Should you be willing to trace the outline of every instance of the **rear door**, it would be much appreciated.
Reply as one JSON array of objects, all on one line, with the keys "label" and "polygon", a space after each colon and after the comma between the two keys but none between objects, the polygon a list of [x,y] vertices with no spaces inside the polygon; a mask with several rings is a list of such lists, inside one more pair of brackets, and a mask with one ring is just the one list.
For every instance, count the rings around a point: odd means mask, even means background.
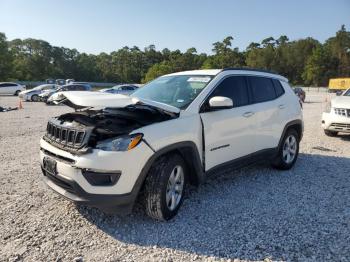
[{"label": "rear door", "polygon": [[283,110],[285,110],[286,104],[283,95],[285,90],[276,90],[274,81],[279,81],[267,77],[257,76],[247,76],[248,82],[250,87],[252,98],[254,105],[257,123],[256,124],[257,132],[256,136],[255,151],[274,148],[277,147],[282,131],[281,129],[284,123],[283,116]]},{"label": "rear door", "polygon": [[6,92],[6,84],[0,84],[0,94],[5,94]]},{"label": "rear door", "polygon": [[11,83],[4,83],[2,84],[0,90],[1,88],[1,94],[14,94],[16,91],[16,86],[18,85]]},{"label": "rear door", "polygon": [[[207,170],[218,165],[250,154],[254,152],[255,131],[256,121],[253,107],[250,103],[249,92],[245,76],[229,76],[222,80],[205,101],[201,108],[201,117],[204,129],[205,151],[205,165]],[[224,109],[212,111],[209,109],[208,102],[213,96],[224,96],[232,99],[234,107],[230,109]]]}]

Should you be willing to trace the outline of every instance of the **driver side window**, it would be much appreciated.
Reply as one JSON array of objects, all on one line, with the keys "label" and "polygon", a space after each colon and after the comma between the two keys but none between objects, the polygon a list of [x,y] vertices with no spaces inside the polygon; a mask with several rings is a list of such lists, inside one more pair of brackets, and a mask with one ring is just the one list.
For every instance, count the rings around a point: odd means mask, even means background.
[{"label": "driver side window", "polygon": [[249,104],[249,98],[248,87],[246,82],[246,78],[243,76],[230,76],[226,78],[217,86],[208,99],[208,102],[212,97],[219,96],[227,97],[233,100],[233,107],[237,107],[244,106]]}]

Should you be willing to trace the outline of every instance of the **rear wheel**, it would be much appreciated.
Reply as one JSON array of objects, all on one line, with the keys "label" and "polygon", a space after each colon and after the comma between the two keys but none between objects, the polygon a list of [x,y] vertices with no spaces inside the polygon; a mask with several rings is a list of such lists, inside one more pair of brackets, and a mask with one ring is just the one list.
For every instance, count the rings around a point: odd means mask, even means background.
[{"label": "rear wheel", "polygon": [[338,132],[334,131],[326,130],[324,130],[325,135],[332,137],[337,136]]},{"label": "rear wheel", "polygon": [[39,96],[37,95],[33,95],[32,94],[31,99],[33,102],[38,102],[39,100]]},{"label": "rear wheel", "polygon": [[272,164],[275,168],[285,170],[289,169],[293,166],[297,159],[299,151],[299,137],[297,132],[293,129],[289,129],[284,136],[282,141],[283,141],[278,151],[278,153]]},{"label": "rear wheel", "polygon": [[187,180],[187,167],[182,157],[177,154],[169,154],[158,159],[151,168],[145,182],[144,200],[146,213],[151,217],[158,220],[168,220],[176,215],[183,201],[184,192]]}]

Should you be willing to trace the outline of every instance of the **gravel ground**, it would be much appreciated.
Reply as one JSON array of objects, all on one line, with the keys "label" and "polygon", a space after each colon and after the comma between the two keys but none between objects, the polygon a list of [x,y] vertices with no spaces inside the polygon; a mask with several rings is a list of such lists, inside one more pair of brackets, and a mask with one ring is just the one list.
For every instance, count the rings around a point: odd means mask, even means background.
[{"label": "gravel ground", "polygon": [[[228,260],[237,261],[275,260],[300,261],[350,261],[350,135],[331,138],[324,135],[320,125],[320,118],[326,94],[307,93],[307,101],[304,105],[305,131],[299,158],[294,168],[283,172],[261,165],[238,170],[226,170],[211,177],[200,188],[191,188],[177,217],[166,223],[153,221],[145,215],[139,206],[131,215],[123,217],[106,215],[96,209],[76,206],[60,197],[46,187],[41,180],[41,172],[38,160],[39,140],[44,133],[47,120],[52,116],[71,111],[65,106],[48,107],[41,103],[24,103],[24,110],[0,113],[0,243],[0,261],[160,261]],[[19,99],[14,97],[0,97],[0,106],[15,106]]]}]

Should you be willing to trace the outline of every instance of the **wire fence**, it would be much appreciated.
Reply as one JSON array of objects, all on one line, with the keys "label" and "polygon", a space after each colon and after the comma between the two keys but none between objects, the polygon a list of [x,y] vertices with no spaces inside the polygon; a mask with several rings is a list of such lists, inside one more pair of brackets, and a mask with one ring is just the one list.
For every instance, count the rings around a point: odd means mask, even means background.
[{"label": "wire fence", "polygon": [[329,88],[327,87],[301,87],[304,91],[309,92],[314,92],[325,93],[329,92]]}]

